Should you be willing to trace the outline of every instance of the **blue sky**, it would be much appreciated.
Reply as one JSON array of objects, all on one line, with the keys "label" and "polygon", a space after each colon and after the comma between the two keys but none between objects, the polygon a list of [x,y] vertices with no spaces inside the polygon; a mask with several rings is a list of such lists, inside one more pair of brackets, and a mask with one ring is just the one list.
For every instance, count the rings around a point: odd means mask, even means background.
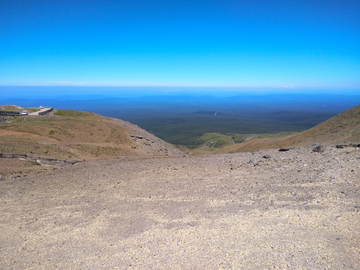
[{"label": "blue sky", "polygon": [[323,89],[360,89],[360,1],[350,0],[278,1],[274,0],[202,1],[146,1],[142,0],[134,1],[65,1],[35,1],[0,0],[0,85],[148,86],[260,87],[292,89],[306,88]]}]

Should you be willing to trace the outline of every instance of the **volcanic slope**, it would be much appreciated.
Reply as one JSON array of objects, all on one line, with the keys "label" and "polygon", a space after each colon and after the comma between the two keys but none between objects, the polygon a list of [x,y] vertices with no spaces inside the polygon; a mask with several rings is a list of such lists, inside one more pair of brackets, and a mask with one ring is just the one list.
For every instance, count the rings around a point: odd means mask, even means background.
[{"label": "volcanic slope", "polygon": [[285,136],[287,137],[253,139],[249,141],[229,146],[213,151],[214,154],[219,153],[231,153],[245,151],[255,151],[261,149],[282,148],[286,147],[307,146],[316,143],[341,143],[345,142],[360,143],[360,104],[339,114],[323,122],[308,130],[293,135]]},{"label": "volcanic slope", "polygon": [[30,116],[20,117],[16,117],[6,123],[1,123],[0,128],[0,141],[1,139],[0,151],[4,153],[20,153],[38,155],[46,157],[59,158],[88,159],[103,157],[125,155],[156,156],[180,156],[184,154],[174,147],[135,125],[131,123],[118,119],[103,117],[96,114],[84,112],[60,110],[55,112],[53,116],[42,116],[34,117]]},{"label": "volcanic slope", "polygon": [[[189,157],[160,141],[157,148],[152,148],[157,142],[152,135],[126,122],[92,115],[69,116],[79,112],[66,112],[66,118],[36,118],[51,121],[46,124],[33,123],[34,127],[42,127],[42,131],[22,122],[36,120],[22,117],[15,129],[13,124],[1,130],[5,132],[24,133],[20,141],[32,136],[30,142],[63,144],[79,155],[90,156],[90,160],[65,168],[17,178],[2,178],[0,182],[0,244],[0,269],[360,269],[360,153],[355,144],[350,144],[345,148],[339,148],[333,143],[323,143],[321,149],[313,146],[294,147],[286,151],[267,149],[258,151],[196,157]],[[132,155],[96,159],[92,152],[76,152],[71,142],[76,139],[75,144],[111,143],[106,140],[116,140],[117,136],[127,145],[121,151],[134,151]],[[95,135],[92,124],[96,126],[98,133],[108,127],[108,136]],[[120,135],[110,136],[111,129],[119,126]],[[349,122],[352,137],[356,135],[352,127],[359,122]],[[75,120],[78,131],[67,128]],[[100,141],[90,141],[94,135]],[[159,147],[168,149],[166,155]],[[332,136],[321,132],[318,136]],[[115,146],[120,143],[110,142]]]},{"label": "volcanic slope", "polygon": [[[133,124],[119,119],[107,118],[91,113],[75,111],[57,110],[49,116],[32,116],[10,117],[4,118],[0,125],[0,154],[4,157],[18,157],[14,159],[0,158],[0,178],[6,175],[13,177],[45,169],[52,169],[52,165],[61,164],[60,160],[80,161],[112,156],[139,156],[143,157],[150,156],[181,156],[186,155],[176,148]],[[45,166],[36,166],[40,164]]]},{"label": "volcanic slope", "polygon": [[338,149],[333,145],[325,145],[320,152],[313,152],[313,147],[294,148],[282,153],[274,149],[232,154],[192,157],[145,158],[125,157],[92,160],[59,170],[34,176],[0,181],[1,214],[0,225],[0,269],[360,269],[360,152],[353,148]]}]

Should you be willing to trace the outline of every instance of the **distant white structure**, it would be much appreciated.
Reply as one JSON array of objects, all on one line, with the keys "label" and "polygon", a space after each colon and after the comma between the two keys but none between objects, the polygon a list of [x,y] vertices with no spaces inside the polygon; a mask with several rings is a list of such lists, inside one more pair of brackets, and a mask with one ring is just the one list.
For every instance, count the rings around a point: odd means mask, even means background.
[{"label": "distant white structure", "polygon": [[41,109],[45,108],[43,106],[39,106],[40,110]]},{"label": "distant white structure", "polygon": [[22,115],[28,115],[28,111],[27,110],[23,110],[25,111],[22,111]]}]

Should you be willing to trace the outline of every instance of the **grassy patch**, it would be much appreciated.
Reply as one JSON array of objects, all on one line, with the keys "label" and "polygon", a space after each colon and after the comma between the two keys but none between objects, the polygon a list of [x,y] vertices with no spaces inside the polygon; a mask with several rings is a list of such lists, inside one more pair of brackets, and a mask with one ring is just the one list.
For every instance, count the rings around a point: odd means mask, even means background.
[{"label": "grassy patch", "polygon": [[55,110],[54,113],[54,115],[61,116],[88,116],[95,115],[95,114],[87,112],[78,111],[70,110]]},{"label": "grassy patch", "polygon": [[219,148],[227,145],[231,145],[232,143],[232,139],[228,136],[222,134],[216,133],[207,133],[202,136],[199,139],[195,140],[195,144],[205,146],[211,148]]},{"label": "grassy patch", "polygon": [[298,132],[280,132],[278,133],[274,133],[256,134],[233,134],[232,137],[234,141],[234,143],[241,143],[247,140],[247,139],[256,138],[275,138],[282,137],[295,134]]},{"label": "grassy patch", "polygon": [[48,156],[60,159],[72,158],[77,159],[84,159],[108,156],[118,156],[132,152],[128,146],[132,144],[132,141],[123,127],[107,121],[106,119],[94,114],[84,112],[68,111],[61,111],[62,117],[53,116],[37,117],[15,117],[13,123],[0,123],[0,128],[10,131],[23,132],[25,136],[20,134],[14,133],[16,135],[5,135],[1,136],[1,141],[0,150],[7,153],[16,153],[27,154],[33,156]]},{"label": "grassy patch", "polygon": [[79,144],[75,146],[77,150],[78,150],[84,153],[90,154],[95,157],[110,156],[118,156],[124,154],[122,150],[118,148],[110,147],[105,147],[90,145],[83,145]]},{"label": "grassy patch", "polygon": [[25,108],[29,113],[36,112],[40,110],[39,108]]},{"label": "grassy patch", "polygon": [[15,116],[14,118],[13,116],[12,123],[20,123],[24,121],[24,118],[19,116]]}]

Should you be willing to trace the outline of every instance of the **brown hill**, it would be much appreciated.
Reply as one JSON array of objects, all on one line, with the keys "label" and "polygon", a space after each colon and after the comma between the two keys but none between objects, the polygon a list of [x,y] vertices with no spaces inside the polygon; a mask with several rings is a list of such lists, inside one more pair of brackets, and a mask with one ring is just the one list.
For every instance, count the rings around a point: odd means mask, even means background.
[{"label": "brown hill", "polygon": [[32,155],[50,158],[65,159],[74,159],[78,160],[91,159],[102,157],[126,155],[147,156],[180,156],[184,155],[180,150],[131,123],[117,119],[103,117],[92,113],[61,110],[63,111],[55,111],[54,115],[33,117],[28,116],[24,117],[16,117],[9,121],[0,125],[0,153],[11,153]]},{"label": "brown hill", "polygon": [[[0,159],[0,176],[10,169],[23,167],[23,162],[19,161],[18,158],[26,159],[24,160],[33,162],[26,164],[34,168],[34,164],[51,165],[68,164],[73,162],[113,156],[122,156],[126,155],[142,157],[151,156],[183,156],[184,153],[169,144],[131,123],[117,119],[103,117],[93,113],[59,110],[50,115],[46,116],[30,116],[12,117],[5,119],[8,121],[0,123],[0,153],[2,157],[9,157],[13,156],[17,158],[11,161],[5,158]],[[23,168],[22,172],[27,170]]]},{"label": "brown hill", "polygon": [[261,149],[281,148],[285,147],[306,146],[316,143],[336,143],[353,142],[351,143],[359,142],[360,138],[360,105],[359,105],[337,115],[332,118],[325,121],[310,129],[297,134],[279,138],[263,138],[255,139],[242,143],[226,147],[212,152],[215,153],[231,153],[245,151],[255,151]]}]

